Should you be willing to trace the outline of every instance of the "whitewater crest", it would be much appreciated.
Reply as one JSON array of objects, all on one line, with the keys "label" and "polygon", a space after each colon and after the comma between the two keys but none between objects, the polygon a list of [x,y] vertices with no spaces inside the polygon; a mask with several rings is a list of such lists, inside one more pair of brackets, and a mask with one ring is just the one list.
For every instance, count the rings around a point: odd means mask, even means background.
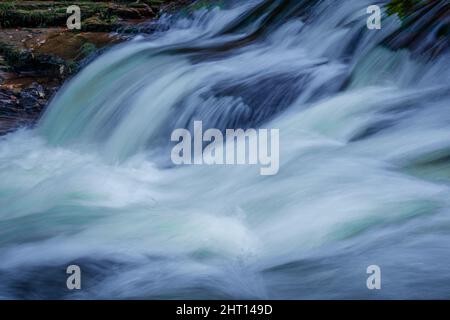
[{"label": "whitewater crest", "polygon": [[[35,129],[15,132],[1,139],[0,145],[0,298],[374,298],[366,286],[366,267],[377,264],[383,271],[383,287],[376,298],[449,298],[450,274],[449,152],[450,148],[450,69],[448,52],[427,60],[404,46],[396,47],[392,44],[407,43],[399,18],[383,15],[381,30],[367,30],[367,1],[234,0],[217,7],[200,9],[187,16],[161,18],[172,28],[150,35],[142,35],[115,47],[95,59],[57,93]],[[177,141],[171,141],[171,133],[180,128],[194,140],[195,124],[201,120],[203,130],[215,129],[225,137],[227,129],[279,129],[279,173],[267,176],[260,175],[258,166],[174,166],[170,155]],[[79,265],[83,272],[82,289],[74,293],[66,291],[66,266]]]}]

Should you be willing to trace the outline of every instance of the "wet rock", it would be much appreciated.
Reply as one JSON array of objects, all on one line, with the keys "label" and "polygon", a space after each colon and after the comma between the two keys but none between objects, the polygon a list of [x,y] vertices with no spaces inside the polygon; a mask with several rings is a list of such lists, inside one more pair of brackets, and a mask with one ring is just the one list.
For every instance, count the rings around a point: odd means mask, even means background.
[{"label": "wet rock", "polygon": [[20,91],[17,91],[9,89],[0,88],[0,134],[4,134],[16,128],[25,126],[28,127],[33,126],[44,109],[49,97],[54,94],[56,88],[46,89],[41,85],[33,82],[30,86]]},{"label": "wet rock", "polygon": [[[192,2],[192,0],[152,0],[90,1],[86,0],[74,3],[80,6],[82,13],[82,31],[67,30],[66,25],[68,3],[61,1],[28,1],[0,2],[0,82],[0,136],[21,126],[33,126],[42,113],[48,101],[65,80],[75,74],[84,65],[109,46],[130,38],[122,33],[111,35],[112,31],[132,29],[132,33],[141,31],[132,27],[157,16],[164,10],[172,9]],[[146,23],[145,27],[150,33],[161,26]]]},{"label": "wet rock", "polygon": [[[13,2],[0,3],[0,24],[2,28],[23,27],[40,27],[65,26],[68,16],[66,11],[68,4],[63,2],[45,1],[36,1],[32,2],[26,1],[17,1]],[[156,14],[152,7],[144,3],[135,2],[131,1],[113,2],[82,1],[82,2],[71,3],[79,6],[82,13],[82,25],[85,24],[93,25],[90,19],[95,18],[103,22],[101,25],[103,31],[105,27],[104,24],[109,25],[113,29],[117,19],[130,19],[153,18]]]}]

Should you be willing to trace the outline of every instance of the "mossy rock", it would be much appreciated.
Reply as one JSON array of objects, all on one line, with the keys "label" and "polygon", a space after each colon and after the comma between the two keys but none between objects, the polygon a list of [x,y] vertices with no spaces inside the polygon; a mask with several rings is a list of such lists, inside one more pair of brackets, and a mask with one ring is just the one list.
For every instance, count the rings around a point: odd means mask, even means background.
[{"label": "mossy rock", "polygon": [[[55,2],[51,1],[33,2],[17,2],[0,2],[0,26],[4,28],[21,27],[38,27],[65,26],[69,15],[66,11],[68,5],[77,5],[80,7],[82,20],[88,19],[92,17],[96,17],[101,20],[100,26],[105,29],[104,24],[115,23],[116,18],[129,19],[138,19],[155,17],[156,15],[153,9],[145,3],[119,4],[111,2],[86,2],[80,1],[70,2]],[[91,25],[95,24],[91,21]]]},{"label": "mossy rock", "polygon": [[77,64],[72,61],[68,61],[56,56],[44,54],[36,54],[29,50],[20,50],[0,42],[0,55],[2,55],[7,65],[17,72],[32,72],[50,75],[57,77],[64,78],[77,71]]},{"label": "mossy rock", "polygon": [[109,32],[117,30],[120,26],[120,24],[116,22],[118,21],[116,16],[109,19],[102,19],[99,17],[94,16],[87,19],[83,20],[82,21],[81,27],[83,31]]},{"label": "mossy rock", "polygon": [[390,16],[391,15],[397,14],[401,19],[403,19],[413,13],[416,6],[422,2],[426,2],[422,0],[392,0],[391,2],[387,4],[387,12]]}]

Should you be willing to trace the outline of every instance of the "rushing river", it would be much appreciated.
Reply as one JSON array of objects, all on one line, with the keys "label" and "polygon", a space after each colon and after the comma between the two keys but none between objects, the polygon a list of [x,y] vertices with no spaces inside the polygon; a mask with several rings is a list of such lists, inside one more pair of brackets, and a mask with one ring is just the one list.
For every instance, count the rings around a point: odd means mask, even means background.
[{"label": "rushing river", "polygon": [[[170,29],[150,35],[139,35],[97,57],[59,91],[35,129],[19,130],[0,139],[0,298],[307,298],[450,298],[450,57],[447,52],[429,60],[406,49],[394,50],[384,42],[402,26],[397,16],[383,17],[381,30],[366,29],[368,0],[313,1],[237,0],[185,16],[163,17],[159,23],[170,25]],[[209,128],[276,128],[280,130],[280,171],[275,176],[261,176],[255,166],[172,166],[170,134],[176,128],[191,128],[196,119]],[[66,267],[74,263],[82,268],[82,290],[70,291],[66,288]],[[368,265],[379,265],[382,271],[382,290],[367,290]]]}]

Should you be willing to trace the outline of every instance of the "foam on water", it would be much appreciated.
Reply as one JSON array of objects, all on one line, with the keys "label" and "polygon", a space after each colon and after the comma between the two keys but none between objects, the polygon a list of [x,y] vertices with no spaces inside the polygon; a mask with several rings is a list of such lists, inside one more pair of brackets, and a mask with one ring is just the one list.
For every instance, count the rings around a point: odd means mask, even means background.
[{"label": "foam on water", "polygon": [[[450,72],[447,55],[430,63],[413,58],[407,50],[393,52],[378,44],[401,24],[393,17],[384,19],[385,27],[377,33],[365,29],[367,1],[323,1],[296,17],[267,20],[270,8],[246,23],[241,20],[256,13],[261,3],[273,3],[292,13],[306,6],[299,1],[233,1],[225,8],[199,11],[189,18],[169,19],[172,29],[152,36],[140,36],[109,51],[96,59],[63,87],[51,103],[36,129],[18,131],[1,139],[0,148],[0,297],[112,298],[380,298],[449,297],[449,196]],[[237,166],[199,166],[173,167],[170,162],[170,133],[174,128],[191,128],[194,120],[203,120],[204,126],[218,128],[259,127],[280,129],[280,173],[270,177],[259,176],[259,167]],[[84,289],[76,293],[66,291],[64,267],[71,263],[79,264],[85,272]],[[383,290],[374,294],[366,289],[366,267],[371,264],[383,266]],[[244,44],[238,44],[256,31],[258,36]]]}]

